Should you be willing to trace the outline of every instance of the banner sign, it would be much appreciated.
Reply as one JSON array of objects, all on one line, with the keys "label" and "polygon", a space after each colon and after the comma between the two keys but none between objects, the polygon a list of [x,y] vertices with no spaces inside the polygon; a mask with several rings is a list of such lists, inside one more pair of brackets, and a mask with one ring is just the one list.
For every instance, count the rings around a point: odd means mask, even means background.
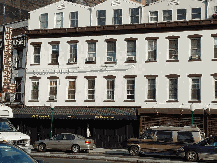
[{"label": "banner sign", "polygon": [[13,47],[25,47],[26,45],[26,37],[24,36],[20,36],[16,37],[13,37],[12,41],[13,39]]}]

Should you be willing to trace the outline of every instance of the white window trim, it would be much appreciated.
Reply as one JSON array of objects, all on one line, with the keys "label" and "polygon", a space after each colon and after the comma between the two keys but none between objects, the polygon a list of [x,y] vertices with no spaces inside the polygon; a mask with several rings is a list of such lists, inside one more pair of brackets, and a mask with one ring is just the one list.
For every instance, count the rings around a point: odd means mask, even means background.
[{"label": "white window trim", "polygon": [[192,87],[192,83],[193,85],[192,80],[193,79],[199,79],[199,84],[200,92],[200,101],[202,96],[201,95],[202,95],[201,88],[201,77],[189,77],[190,82],[189,89],[189,100],[192,101],[199,101],[196,99],[192,99],[192,95],[191,97],[192,91],[191,93],[192,89],[191,91]]},{"label": "white window trim", "polygon": [[[87,52],[88,50],[88,56],[86,57],[92,57],[92,56],[89,55],[89,54],[93,54],[93,56],[94,57],[96,57],[96,49],[97,47],[95,42],[93,43],[88,43],[87,42],[88,46]],[[89,52],[89,44],[95,44],[95,52]],[[95,54],[95,55],[94,56],[94,54]]]},{"label": "white window trim", "polygon": [[[76,54],[78,50],[78,44],[76,43],[70,43],[69,46],[69,58],[68,56],[69,59],[73,59],[73,58],[71,58],[71,54],[74,54],[70,52],[71,50],[71,45],[76,45],[77,49],[76,47]],[[76,64],[75,60],[76,60],[79,58],[76,59],[76,55],[75,57],[74,55],[74,61]]]},{"label": "white window trim", "polygon": [[[149,53],[150,51],[154,51],[155,50],[154,47],[154,42],[156,42],[156,60],[152,59],[154,60],[150,60],[153,61],[157,61],[157,42],[159,41],[155,40],[147,40],[148,45],[147,43],[147,49],[148,53],[147,56],[147,60],[151,59],[149,57]],[[152,48],[153,46],[153,50],[149,50],[148,47],[149,41],[152,41],[153,42],[152,46],[153,44]]]},{"label": "white window trim", "polygon": [[[178,38],[176,39],[168,39],[168,46],[169,48],[170,42],[169,44],[170,40],[177,40],[177,49],[179,49],[179,42]],[[168,48],[168,56],[168,60],[179,60],[177,59],[171,59],[169,56],[169,52],[170,50],[174,50],[175,49],[172,49]],[[179,58],[178,51],[176,52],[177,58]],[[176,51],[177,50],[175,50],[175,51]]]},{"label": "white window trim", "polygon": [[[149,21],[151,23],[159,22],[159,11],[157,9],[157,15],[158,16],[151,16],[151,13],[150,12],[156,12],[156,11],[149,11]],[[158,20],[156,21],[151,21],[151,17],[157,17]]]},{"label": "white window trim", "polygon": [[[108,47],[106,50],[107,50],[106,57],[106,59],[107,57],[106,62],[115,62],[116,60],[116,46],[117,48],[116,43],[116,41],[112,41],[113,44],[114,42],[115,46],[114,44],[115,48],[115,51],[108,51]],[[108,61],[108,57],[112,57],[108,55],[108,52],[115,53],[115,58],[112,59],[112,61]],[[106,47],[108,44],[109,43],[111,43],[109,42],[108,41]]]},{"label": "white window trim", "polygon": [[[141,23],[141,7],[137,7],[137,8],[139,8],[139,15],[138,16],[139,16],[139,23],[133,23],[131,22],[131,9],[133,9],[133,8],[129,8],[129,24],[140,24]],[[135,7],[136,8],[136,7]],[[136,16],[137,16],[137,15]]]},{"label": "white window trim", "polygon": [[[186,21],[188,16],[188,13],[186,8],[178,8],[176,11],[176,20],[179,21]],[[186,11],[185,16],[186,14],[186,19],[178,20],[178,9],[185,9]],[[180,13],[179,15],[181,15]]]},{"label": "white window trim", "polygon": [[[136,40],[131,41],[131,40],[127,41],[126,40],[127,45],[127,49],[126,50],[128,50],[128,42],[135,42],[135,51],[133,52],[129,52],[127,51],[127,57],[134,56],[136,59],[137,48],[136,44]],[[133,55],[128,55],[128,54],[132,54]]]},{"label": "white window trim", "polygon": [[57,100],[58,94],[58,82],[59,84],[58,79],[49,79],[48,82],[49,80],[48,87],[48,91],[49,89],[48,94],[48,101],[50,97],[50,81],[57,81],[57,87],[56,85],[57,89],[57,94],[54,100]]},{"label": "white window trim", "polygon": [[[55,23],[55,27],[54,28],[64,28],[63,27],[64,26],[63,21],[64,17],[64,13],[62,12],[59,12],[55,13],[54,19],[55,17],[54,23],[55,21],[54,25]],[[57,27],[57,14],[60,14],[58,13],[62,13],[62,20],[59,22],[63,22],[60,24],[60,27]],[[61,26],[62,23],[63,25],[62,27]]]},{"label": "white window trim", "polygon": [[[34,45],[32,46],[33,48],[33,53],[32,62],[30,63],[36,64],[40,64],[41,60],[41,48],[42,50],[41,45]],[[35,63],[34,60],[35,55],[39,55],[40,56],[40,60],[39,63]],[[40,47],[40,53],[39,54],[35,54],[34,51],[35,51],[35,47]]]},{"label": "white window trim", "polygon": [[[188,56],[193,58],[192,55],[192,51],[191,53],[192,48],[191,47],[192,43],[192,39],[199,40],[200,40],[200,51],[199,56],[201,59],[201,38],[190,38],[190,45],[189,43],[190,47],[190,56]],[[199,48],[194,48],[192,49],[197,50]]]},{"label": "white window trim", "polygon": [[47,28],[41,28],[41,21],[42,23],[41,18],[42,20],[41,16],[44,14],[48,14],[49,15],[48,13],[42,13],[41,15],[40,13],[39,20],[39,29],[48,29],[49,25],[48,27],[49,23],[49,16],[48,19],[47,24]]},{"label": "white window trim", "polygon": [[[193,19],[193,14],[195,14],[195,15],[199,13],[193,13],[192,10],[194,8],[191,8],[191,19],[194,20],[201,20],[202,18],[201,19],[202,14],[200,12],[200,18],[197,18]],[[201,7],[197,7],[195,8],[200,8],[201,9]],[[202,10],[200,10],[201,11],[202,13]]]},{"label": "white window trim", "polygon": [[52,62],[52,55],[51,57],[53,50],[52,46],[54,45],[58,45],[59,46],[59,50],[58,53],[59,51],[58,58],[58,62],[56,63],[59,63],[60,49],[60,44],[52,44],[50,45],[51,49],[51,52],[49,56],[49,60],[51,64]]},{"label": "white window trim", "polygon": [[[175,78],[171,77],[173,78],[168,78],[168,97],[167,95],[168,99],[168,100],[173,101],[177,101],[179,97],[178,98],[179,85],[178,81],[178,77],[173,77]],[[170,99],[170,79],[177,79],[177,99]]]},{"label": "white window trim", "polygon": [[[106,79],[106,91],[105,95],[106,94],[106,99],[105,97],[106,100],[115,101],[115,79]],[[107,82],[110,81],[114,81],[114,89],[107,89]],[[107,96],[108,98],[107,94],[107,91],[113,91],[114,93],[114,99],[108,99]]]},{"label": "white window trim", "polygon": [[[76,20],[79,20],[79,17],[78,17],[78,19],[73,19],[71,18],[71,13],[73,13],[73,12],[77,12],[77,14],[78,14],[78,11],[73,11],[69,13],[69,19],[70,21],[69,21],[69,26],[70,28],[74,28],[74,27],[71,27],[71,20],[75,20],[76,21]],[[79,21],[78,21],[77,28],[79,25],[78,25],[79,24]],[[78,16],[80,16],[78,15]]]},{"label": "white window trim", "polygon": [[[67,84],[66,93],[67,91],[66,95],[66,99],[69,100],[76,100],[76,89],[77,87],[76,82],[77,84],[76,79],[67,79]],[[75,99],[70,99],[68,98],[68,94],[69,88],[68,90],[69,86],[69,82],[71,81],[75,81]],[[73,89],[72,88],[72,90],[73,90]]]},{"label": "white window trim", "polygon": [[[99,16],[98,11],[100,10],[97,10],[96,13],[97,17],[96,15],[97,20],[97,24],[99,27],[99,21],[98,18],[99,20],[98,14]],[[105,12],[105,17],[99,17],[101,18],[105,18],[105,25],[107,25],[106,22],[106,9]],[[102,11],[103,11],[103,10],[102,9]]]},{"label": "white window trim", "polygon": [[30,82],[31,80],[30,89],[30,93],[29,100],[35,100],[39,101],[40,99],[39,92],[40,94],[40,84],[39,84],[38,93],[38,99],[32,99],[32,90],[33,82],[38,82],[39,83],[39,80],[40,79],[31,79]]},{"label": "white window trim", "polygon": [[[162,21],[164,22],[173,21],[173,10],[162,10],[163,14],[162,12]],[[164,11],[172,11],[171,15],[172,17],[172,19],[170,20],[164,20]],[[169,16],[170,16],[170,15],[169,14]]]},{"label": "white window trim", "polygon": [[[130,100],[134,101],[135,99],[136,87],[135,88],[136,82],[135,78],[126,78],[126,100]],[[134,94],[128,94],[128,93],[127,90],[128,92],[127,85],[127,81],[130,80],[134,80]],[[127,96],[130,95],[134,95],[134,99],[128,99]]]},{"label": "white window trim", "polygon": [[[120,17],[122,21],[122,24],[115,24],[114,21],[115,23],[114,18],[115,18],[114,15],[114,11],[119,9],[113,9],[113,16],[112,20],[113,18],[112,23],[114,25],[122,25],[123,23],[123,9],[121,9],[121,16]],[[117,18],[118,18],[118,17],[117,16]]]},{"label": "white window trim", "polygon": [[[96,79],[94,78],[90,78],[92,79],[86,79],[86,84],[87,82],[86,87],[86,99],[89,100],[96,100]],[[90,80],[94,80],[95,81],[95,85],[94,89],[88,89],[88,81]],[[94,90],[94,99],[89,99],[88,97],[89,93],[88,95],[88,90]]]},{"label": "white window trim", "polygon": [[[145,99],[146,97],[146,100],[152,101],[150,100],[155,101],[157,100],[157,77],[148,77],[146,80],[146,86],[147,84]],[[151,79],[155,79],[155,99],[148,99],[148,92],[149,88],[148,90],[149,85],[148,80]]]}]

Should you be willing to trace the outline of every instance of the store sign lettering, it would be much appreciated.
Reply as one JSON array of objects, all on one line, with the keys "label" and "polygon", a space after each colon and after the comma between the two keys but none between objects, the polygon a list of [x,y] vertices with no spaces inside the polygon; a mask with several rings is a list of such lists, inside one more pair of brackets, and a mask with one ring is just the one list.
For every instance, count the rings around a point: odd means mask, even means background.
[{"label": "store sign lettering", "polygon": [[113,119],[115,117],[113,116],[103,116],[99,115],[101,116],[95,116],[96,119]]},{"label": "store sign lettering", "polygon": [[32,118],[49,118],[49,115],[32,115]]},{"label": "store sign lettering", "polygon": [[13,38],[13,46],[15,47],[20,46],[24,46],[25,48],[26,44],[26,40],[25,42],[26,38],[23,36],[21,37],[19,37]]}]

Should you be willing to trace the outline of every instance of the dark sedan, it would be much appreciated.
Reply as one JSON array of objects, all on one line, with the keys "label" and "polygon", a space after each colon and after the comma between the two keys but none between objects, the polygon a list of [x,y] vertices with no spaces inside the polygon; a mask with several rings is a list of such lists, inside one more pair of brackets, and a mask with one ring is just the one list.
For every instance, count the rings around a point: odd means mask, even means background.
[{"label": "dark sedan", "polygon": [[184,158],[188,161],[193,161],[202,160],[217,160],[217,137],[211,137],[204,139],[205,140],[199,142],[195,144],[190,144],[182,147],[178,150],[177,155],[180,157]]}]

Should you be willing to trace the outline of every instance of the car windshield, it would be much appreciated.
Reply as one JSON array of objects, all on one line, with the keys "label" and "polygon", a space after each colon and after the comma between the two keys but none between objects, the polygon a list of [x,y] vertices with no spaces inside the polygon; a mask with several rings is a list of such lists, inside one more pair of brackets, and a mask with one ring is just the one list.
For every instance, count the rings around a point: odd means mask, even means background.
[{"label": "car windshield", "polygon": [[0,132],[14,132],[17,130],[15,128],[8,119],[0,119]]},{"label": "car windshield", "polygon": [[19,163],[32,163],[36,162],[30,157],[32,156],[30,156],[21,150],[18,149],[12,146],[4,144],[0,144],[0,159],[1,157],[0,162],[3,163],[16,163],[14,162]]}]

